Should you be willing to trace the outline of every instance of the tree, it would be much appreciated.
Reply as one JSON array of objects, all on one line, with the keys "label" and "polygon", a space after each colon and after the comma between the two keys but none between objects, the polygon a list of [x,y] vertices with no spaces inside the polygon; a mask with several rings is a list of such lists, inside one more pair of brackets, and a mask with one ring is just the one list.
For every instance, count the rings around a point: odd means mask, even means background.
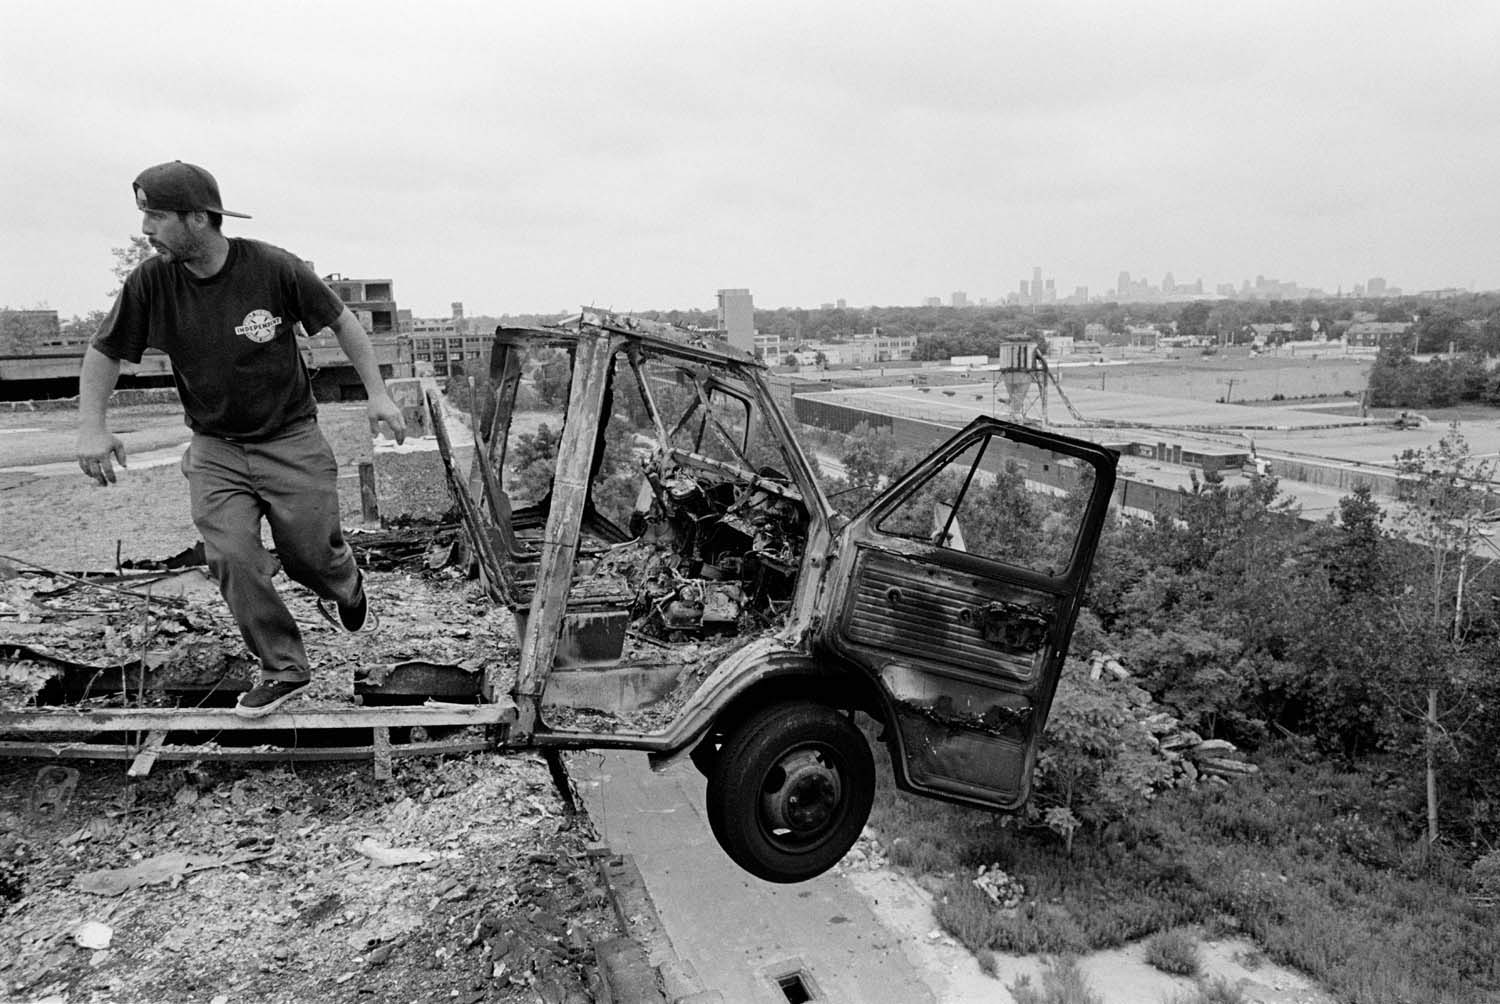
[{"label": "tree", "polygon": [[1383,511],[1374,500],[1370,485],[1360,482],[1350,494],[1339,501],[1339,524],[1343,531],[1325,545],[1322,556],[1330,584],[1341,599],[1352,600],[1377,593],[1390,578],[1383,546],[1388,538],[1381,525]]},{"label": "tree", "polygon": [[1162,703],[1170,706],[1183,722],[1208,738],[1220,735],[1225,725],[1237,738],[1258,730],[1260,724],[1247,719],[1239,710],[1245,706],[1244,693],[1251,682],[1242,663],[1246,646],[1239,640],[1202,627],[1194,616],[1180,620],[1174,629],[1135,632],[1122,647],[1122,660],[1139,674],[1140,684]]},{"label": "tree", "polygon": [[962,524],[969,546],[979,554],[1005,555],[1008,562],[1025,567],[1040,567],[1043,544],[1050,538],[1043,530],[1043,522],[1049,508],[1040,497],[1027,489],[1025,479],[1013,462],[1008,462],[1005,469],[988,482],[970,488],[972,495],[963,507]]},{"label": "tree", "polygon": [[111,300],[117,296],[126,278],[140,264],[156,254],[148,239],[141,235],[130,235],[127,246],[111,248],[111,253],[116,260],[112,270],[116,280],[116,286],[107,294]]},{"label": "tree", "polygon": [[1371,369],[1368,385],[1369,403],[1375,407],[1425,407],[1425,400],[1421,398],[1419,367],[1405,346],[1392,343],[1381,348]]},{"label": "tree", "polygon": [[1209,332],[1222,345],[1236,344],[1240,339],[1241,332],[1246,326],[1245,314],[1243,308],[1233,301],[1218,304],[1211,308],[1206,324]]},{"label": "tree", "polygon": [[534,370],[533,379],[538,401],[543,407],[559,407],[566,401],[572,372],[570,362],[561,352],[554,354]]},{"label": "tree", "polygon": [[514,476],[506,482],[508,487],[513,486],[513,495],[534,502],[546,497],[550,491],[560,437],[560,432],[554,432],[548,423],[541,423],[534,434],[524,433],[517,438],[516,446],[509,460]]},{"label": "tree", "polygon": [[82,316],[74,316],[60,324],[60,333],[66,343],[88,343],[98,331],[107,315],[106,311],[96,309]]},{"label": "tree", "polygon": [[1136,687],[1090,679],[1086,663],[1070,658],[1065,664],[1037,760],[1034,804],[1052,828],[1063,833],[1070,850],[1073,831],[1079,823],[1098,829],[1140,811],[1156,791],[1171,782],[1171,766],[1155,752],[1153,738],[1141,725],[1136,710],[1150,707],[1150,695]]},{"label": "tree", "polygon": [[1397,520],[1409,537],[1427,551],[1428,577],[1422,602],[1397,612],[1419,671],[1425,682],[1426,702],[1423,729],[1428,844],[1435,844],[1439,836],[1438,766],[1442,745],[1448,738],[1442,699],[1446,694],[1456,698],[1473,683],[1477,655],[1469,643],[1468,629],[1479,582],[1495,565],[1492,558],[1476,569],[1475,547],[1481,518],[1493,511],[1497,500],[1490,494],[1498,461],[1474,456],[1456,421],[1437,444],[1420,450],[1406,450],[1396,458],[1398,474],[1411,484],[1406,507]]},{"label": "tree", "polygon": [[836,492],[836,502],[841,512],[853,512],[868,504],[894,478],[899,476],[910,466],[904,455],[898,454],[894,435],[886,428],[873,429],[865,423],[859,423],[848,436],[846,449],[839,459],[844,469],[848,485]]},{"label": "tree", "polygon": [[1415,325],[1417,353],[1443,353],[1455,349],[1466,349],[1471,339],[1469,330],[1462,317],[1446,309],[1435,309],[1426,313]]},{"label": "tree", "polygon": [[1212,308],[1208,302],[1199,300],[1191,302],[1183,306],[1177,318],[1177,334],[1194,338],[1204,338],[1208,336],[1208,323]]},{"label": "tree", "polygon": [[1491,356],[1500,354],[1500,308],[1493,308],[1481,322],[1480,332],[1476,349],[1485,356]]}]

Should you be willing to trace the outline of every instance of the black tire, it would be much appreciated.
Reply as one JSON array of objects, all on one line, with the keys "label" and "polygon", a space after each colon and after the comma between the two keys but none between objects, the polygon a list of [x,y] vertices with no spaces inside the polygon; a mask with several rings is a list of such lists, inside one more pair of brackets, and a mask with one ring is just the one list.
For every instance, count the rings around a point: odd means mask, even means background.
[{"label": "black tire", "polygon": [[789,883],[807,880],[836,865],[858,838],[871,810],[875,784],[873,755],[863,735],[847,718],[827,706],[808,702],[792,702],[771,706],[753,715],[729,735],[709,768],[706,803],[709,826],[723,849],[740,867],[769,882]]},{"label": "black tire", "polygon": [[689,754],[690,760],[701,775],[707,778],[712,777],[715,766],[719,759],[721,750],[722,736],[715,734],[709,734]]}]

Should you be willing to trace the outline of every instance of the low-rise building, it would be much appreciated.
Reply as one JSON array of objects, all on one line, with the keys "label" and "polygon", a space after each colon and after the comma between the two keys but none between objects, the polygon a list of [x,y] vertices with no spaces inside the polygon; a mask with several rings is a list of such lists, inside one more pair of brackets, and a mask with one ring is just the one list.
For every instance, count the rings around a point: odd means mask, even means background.
[{"label": "low-rise building", "polygon": [[393,290],[393,282],[389,279],[348,279],[337,272],[324,276],[324,280],[346,305],[373,338],[384,336],[394,337],[398,332],[398,312]]},{"label": "low-rise building", "polygon": [[1280,344],[1296,338],[1298,334],[1297,324],[1287,322],[1281,323],[1258,323],[1246,325],[1245,333],[1250,344],[1257,347]]},{"label": "low-rise building", "polygon": [[757,330],[753,337],[754,355],[768,364],[780,363],[783,358],[783,341],[780,335],[776,333],[763,333]]},{"label": "low-rise building", "polygon": [[[399,313],[395,299],[392,279],[351,279],[336,272],[322,277],[366,330],[383,376],[392,377],[411,376],[411,361],[399,335]],[[323,399],[358,399],[364,396],[363,384],[330,329],[325,328],[319,331],[306,333],[301,346],[304,361],[313,375],[314,391]]]},{"label": "low-rise building", "polygon": [[1058,358],[1073,354],[1075,341],[1074,337],[1070,335],[1063,335],[1052,332],[1046,332],[1043,337],[1046,348],[1045,354],[1050,358]]},{"label": "low-rise building", "polygon": [[869,337],[873,340],[877,362],[908,361],[912,359],[917,345],[917,336],[913,334],[887,335],[876,328]]},{"label": "low-rise building", "polygon": [[1345,330],[1344,337],[1350,347],[1383,347],[1390,344],[1399,344],[1410,338],[1412,324],[1404,322],[1355,321]]},{"label": "low-rise building", "polygon": [[918,340],[916,335],[886,335],[877,328],[873,332],[856,334],[850,339],[838,341],[801,342],[789,352],[766,358],[783,358],[790,354],[799,365],[814,365],[820,354],[825,365],[863,365],[912,360]]},{"label": "low-rise building", "polygon": [[414,374],[447,377],[464,375],[479,376],[487,371],[489,354],[493,341],[493,333],[477,331],[470,320],[465,317],[462,302],[453,302],[450,316],[446,318],[409,318],[409,330],[404,336],[409,342],[409,354]]}]

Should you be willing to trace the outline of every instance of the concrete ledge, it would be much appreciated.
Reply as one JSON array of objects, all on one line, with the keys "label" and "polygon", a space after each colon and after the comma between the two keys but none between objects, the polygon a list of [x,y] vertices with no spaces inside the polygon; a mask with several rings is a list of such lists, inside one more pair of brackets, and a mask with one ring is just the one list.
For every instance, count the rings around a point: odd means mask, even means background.
[{"label": "concrete ledge", "polygon": [[[639,999],[677,1004],[713,1004],[724,1001],[719,991],[706,990],[691,963],[679,958],[672,946],[649,895],[643,878],[630,855],[614,855],[604,847],[596,850],[600,877],[607,889],[617,918],[628,939],[639,948],[640,955],[619,956],[613,964],[641,966],[649,973],[650,983],[660,996]],[[629,978],[644,982],[646,975],[634,972]],[[637,998],[625,997],[619,1000],[633,1000]]]},{"label": "concrete ledge", "polygon": [[624,935],[595,944],[595,953],[600,972],[605,1004],[668,1004],[668,1000],[657,984],[657,973],[647,962],[644,948],[634,940]]}]

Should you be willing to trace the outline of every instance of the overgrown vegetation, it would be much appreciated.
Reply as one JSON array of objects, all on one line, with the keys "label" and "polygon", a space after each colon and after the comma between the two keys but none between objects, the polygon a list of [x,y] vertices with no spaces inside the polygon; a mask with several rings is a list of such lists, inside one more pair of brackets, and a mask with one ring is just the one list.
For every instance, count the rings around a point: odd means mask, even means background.
[{"label": "overgrown vegetation", "polygon": [[1489,369],[1483,355],[1467,353],[1446,357],[1435,356],[1420,362],[1411,353],[1408,346],[1388,345],[1380,350],[1371,371],[1369,383],[1369,405],[1377,407],[1420,408],[1442,408],[1464,403],[1500,404],[1500,374]]},{"label": "overgrown vegetation", "polygon": [[[882,790],[871,825],[886,835],[891,862],[937,878],[939,922],[979,956],[994,952],[1077,954],[1195,926],[1209,935],[1250,935],[1274,961],[1301,969],[1352,1002],[1491,1001],[1500,993],[1500,812],[1500,672],[1499,584],[1491,564],[1469,556],[1479,519],[1495,507],[1456,426],[1439,446],[1405,458],[1415,519],[1397,536],[1367,489],[1355,490],[1328,522],[1304,522],[1269,477],[1230,487],[1209,477],[1181,494],[1176,518],[1108,527],[1039,761],[1032,804],[1018,817],[988,816]],[[1224,784],[1174,773],[1142,721],[1165,711],[1204,739],[1229,739],[1258,762],[1261,773]],[[879,435],[864,435],[842,455],[857,497],[867,496],[910,459],[890,455]],[[1021,904],[1004,911],[972,883],[979,868],[997,865],[1026,888]],[[1090,677],[1086,659],[1107,652],[1132,674],[1128,680]],[[1197,1000],[1233,1000],[1232,988],[1200,984]],[[1186,966],[1180,945],[1160,954]]]},{"label": "overgrown vegetation", "polygon": [[[1366,1002],[1430,1001],[1477,1002],[1493,1000],[1500,983],[1500,936],[1492,910],[1468,898],[1467,870],[1455,855],[1426,853],[1402,821],[1411,793],[1377,770],[1349,772],[1280,741],[1262,748],[1262,774],[1235,784],[1168,790],[1134,818],[1083,833],[1070,855],[1057,838],[1006,819],[882,790],[871,823],[882,834],[901,834],[888,842],[891,862],[940,878],[937,915],[943,927],[973,951],[1066,954],[1120,946],[1161,932],[1198,925],[1211,937],[1242,934],[1254,939],[1272,959],[1316,977],[1344,999]],[[1015,911],[999,911],[971,884],[979,863],[997,862],[1026,885],[1026,898]]]},{"label": "overgrown vegetation", "polygon": [[1007,988],[1017,1004],[1103,1004],[1103,998],[1090,987],[1076,960],[1069,956],[1060,959],[1050,960],[1042,972],[1040,987],[1034,987],[1028,977],[1022,976]]},{"label": "overgrown vegetation", "polygon": [[1166,1004],[1245,1004],[1246,996],[1232,983],[1222,977],[1199,982],[1192,991],[1177,994],[1167,1000]]},{"label": "overgrown vegetation", "polygon": [[1172,929],[1157,933],[1147,944],[1147,961],[1158,970],[1174,975],[1193,976],[1199,972],[1201,961],[1198,943],[1189,933],[1181,929]]}]

